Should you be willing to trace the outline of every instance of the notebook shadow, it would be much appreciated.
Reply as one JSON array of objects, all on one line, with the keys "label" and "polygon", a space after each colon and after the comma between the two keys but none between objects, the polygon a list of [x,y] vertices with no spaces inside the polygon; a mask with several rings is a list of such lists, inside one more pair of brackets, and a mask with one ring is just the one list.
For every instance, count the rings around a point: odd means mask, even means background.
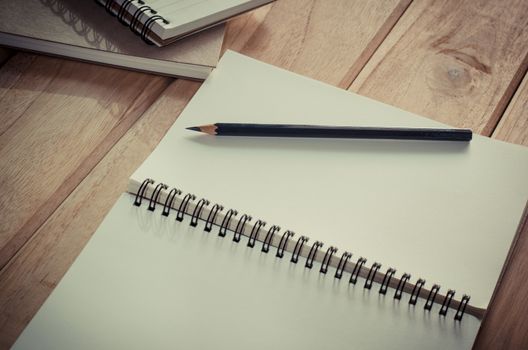
[{"label": "notebook shadow", "polygon": [[394,140],[339,139],[294,138],[262,137],[233,137],[227,136],[217,137],[213,137],[205,135],[196,135],[188,138],[189,141],[193,142],[205,147],[232,149],[283,151],[313,152],[322,153],[351,153],[396,154],[447,154],[454,153],[456,154],[468,152],[470,147],[470,142],[442,141]]}]

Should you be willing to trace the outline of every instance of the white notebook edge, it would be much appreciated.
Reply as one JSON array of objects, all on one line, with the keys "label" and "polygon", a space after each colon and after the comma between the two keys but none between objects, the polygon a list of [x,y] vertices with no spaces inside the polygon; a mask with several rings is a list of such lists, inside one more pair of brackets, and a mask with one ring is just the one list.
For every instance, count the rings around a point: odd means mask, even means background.
[{"label": "white notebook edge", "polygon": [[107,52],[55,42],[10,34],[4,32],[0,32],[0,45],[16,49],[37,53],[43,53],[52,56],[83,61],[107,66],[130,69],[136,71],[165,75],[170,77],[189,78],[200,80],[205,80],[212,71],[214,67],[177,62],[167,61]]}]

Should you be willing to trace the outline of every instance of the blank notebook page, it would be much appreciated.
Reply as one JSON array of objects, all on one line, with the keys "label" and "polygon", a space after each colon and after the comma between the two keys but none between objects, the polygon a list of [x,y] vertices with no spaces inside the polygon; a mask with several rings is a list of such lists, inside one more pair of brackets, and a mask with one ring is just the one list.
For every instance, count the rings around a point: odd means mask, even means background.
[{"label": "blank notebook page", "polygon": [[133,182],[139,183],[148,177],[245,213],[279,226],[324,242],[326,247],[333,245],[344,251],[381,263],[383,272],[388,267],[397,268],[397,277],[407,271],[415,282],[420,277],[425,279],[429,288],[434,283],[440,284],[442,294],[449,288],[456,290],[458,300],[463,293],[471,295],[470,305],[483,309],[487,307],[514,236],[528,196],[528,152],[526,148],[475,135],[470,143],[418,141],[307,139],[228,137],[213,137],[186,130],[185,127],[222,122],[282,123],[399,127],[444,127],[439,123],[416,115],[228,51],[210,76],[195,95],[159,145],[132,177]]},{"label": "blank notebook page", "polygon": [[161,216],[159,209],[153,213],[142,207],[133,206],[133,195],[123,194],[78,258],[14,345],[14,349],[298,349],[378,349],[382,348],[441,349],[470,348],[481,322],[467,313],[461,322],[453,321],[453,310],[445,317],[438,315],[438,305],[431,313],[423,310],[423,300],[415,306],[409,306],[406,298],[401,301],[349,284],[347,280],[337,281],[331,274],[321,275],[316,268],[308,271],[302,263],[292,264],[288,253],[281,260],[271,252],[267,254],[247,247],[245,238],[235,244],[229,235],[224,238],[203,231],[203,222],[196,228],[190,227],[188,217],[182,222]]}]

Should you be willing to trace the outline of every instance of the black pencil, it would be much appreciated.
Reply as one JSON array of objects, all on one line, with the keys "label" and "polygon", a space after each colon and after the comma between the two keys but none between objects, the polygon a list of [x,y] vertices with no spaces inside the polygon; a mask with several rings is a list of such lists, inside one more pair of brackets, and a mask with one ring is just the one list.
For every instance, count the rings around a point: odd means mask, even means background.
[{"label": "black pencil", "polygon": [[186,129],[217,136],[243,136],[266,137],[294,137],[317,138],[342,138],[365,139],[386,139],[409,140],[455,141],[470,141],[472,138],[472,131],[468,129],[450,129],[428,128],[401,128],[367,127],[333,126],[307,125],[267,124],[225,123],[215,123],[215,124],[192,127]]}]

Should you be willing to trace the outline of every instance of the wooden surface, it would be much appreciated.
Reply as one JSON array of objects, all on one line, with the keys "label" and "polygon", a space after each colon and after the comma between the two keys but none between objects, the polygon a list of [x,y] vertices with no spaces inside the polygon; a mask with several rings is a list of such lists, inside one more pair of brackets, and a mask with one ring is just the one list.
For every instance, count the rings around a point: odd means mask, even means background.
[{"label": "wooden surface", "polygon": [[[126,185],[128,177],[151,152],[197,89],[200,83],[172,79],[29,54],[0,51],[0,182],[2,219],[0,225],[0,349],[8,349],[70,266]],[[476,131],[505,141],[528,145],[528,16],[528,1],[444,1],[280,0],[275,3],[239,17],[229,23],[224,46],[264,61],[456,126],[471,127]],[[528,348],[528,238],[527,226],[520,234],[476,343],[476,348]]]}]

